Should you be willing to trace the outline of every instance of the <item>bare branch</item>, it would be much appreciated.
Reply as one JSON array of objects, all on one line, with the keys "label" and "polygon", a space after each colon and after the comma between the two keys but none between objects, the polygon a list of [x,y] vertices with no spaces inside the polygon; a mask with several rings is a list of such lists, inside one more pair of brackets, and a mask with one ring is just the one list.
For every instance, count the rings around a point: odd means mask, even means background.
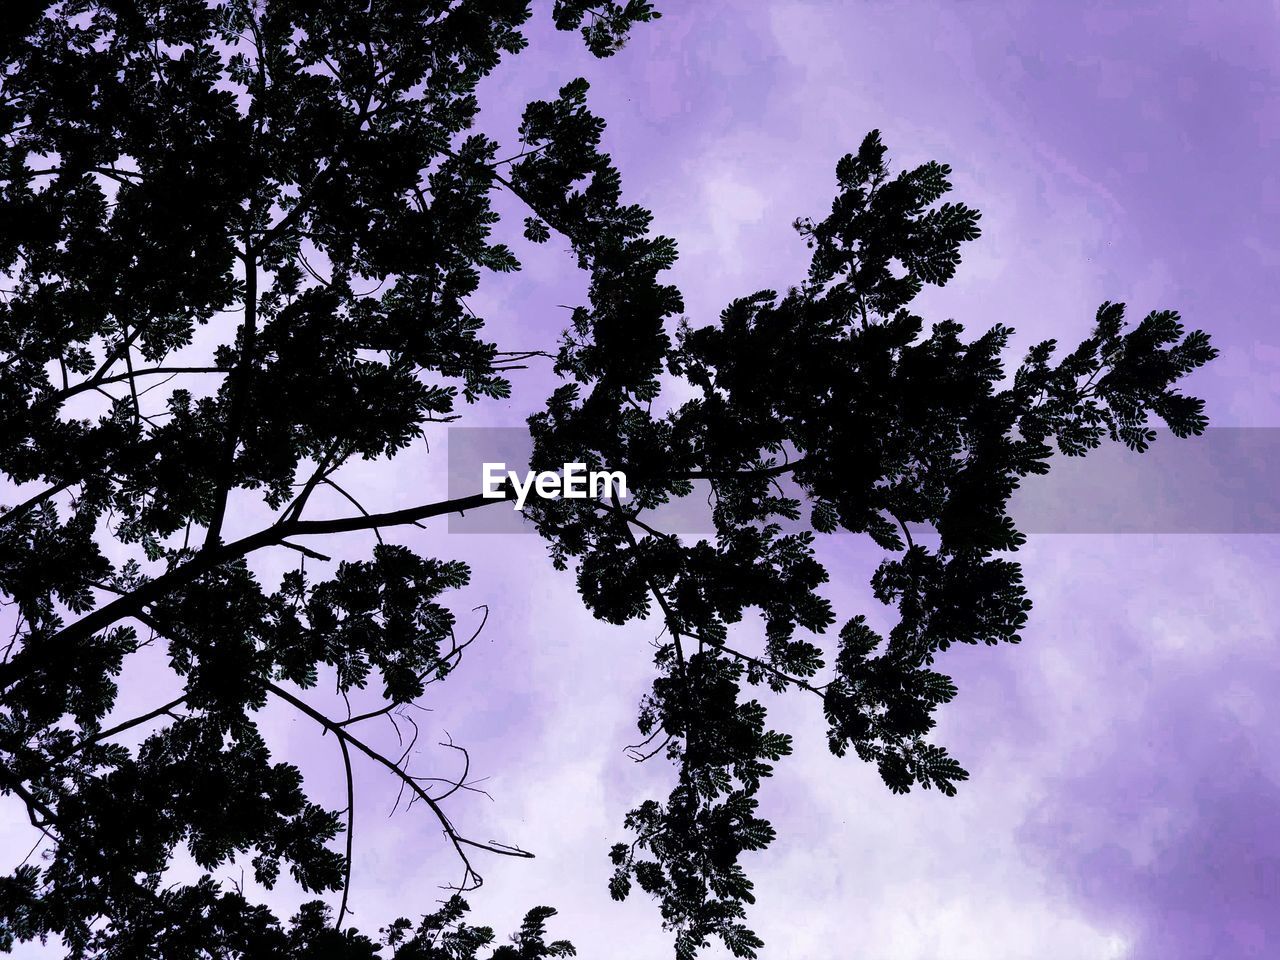
[{"label": "bare branch", "polygon": [[346,781],[347,797],[347,823],[343,889],[340,907],[334,927],[340,930],[347,911],[350,891],[353,854],[354,820],[354,780],[350,755],[346,740],[342,736],[337,737],[343,758]]},{"label": "bare branch", "polygon": [[429,807],[440,823],[445,834],[465,867],[464,880],[459,890],[477,889],[483,882],[481,875],[475,870],[463,847],[470,847],[501,855],[523,858],[532,858],[533,854],[520,848],[500,843],[474,841],[460,834],[435,799],[398,765],[346,731],[338,724],[279,686],[270,682],[265,685],[268,691],[293,706],[388,770],[419,799]]},{"label": "bare branch", "polygon": [[[356,507],[365,517],[370,516],[369,512],[358,500],[342,487],[335,482],[330,476],[323,477],[321,482],[330,487],[336,491]],[[375,527],[373,529],[379,543],[383,542],[381,533],[379,529]],[[421,528],[422,524],[414,524]]]}]

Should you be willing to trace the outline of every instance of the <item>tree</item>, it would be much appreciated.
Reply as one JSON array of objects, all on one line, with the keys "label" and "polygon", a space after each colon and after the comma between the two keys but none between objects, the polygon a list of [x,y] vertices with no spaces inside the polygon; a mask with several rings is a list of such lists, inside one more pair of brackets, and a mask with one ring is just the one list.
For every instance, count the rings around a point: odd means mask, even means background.
[{"label": "tree", "polygon": [[[466,566],[380,541],[366,560],[332,564],[319,537],[392,528],[498,502],[477,495],[372,514],[336,475],[347,462],[385,460],[467,406],[510,395],[509,372],[544,351],[499,349],[466,303],[486,273],[520,267],[491,199],[506,191],[526,206],[522,243],[564,238],[591,283],[551,361],[563,382],[529,424],[538,468],[573,462],[627,471],[630,500],[534,500],[525,509],[560,569],[574,568],[583,603],[608,624],[649,617],[660,629],[652,691],[640,706],[641,753],[673,763],[675,788],[626,815],[629,840],[612,847],[614,897],[638,887],[656,898],[682,958],[719,939],[737,956],[754,956],[760,942],[743,921],[753,890],[739,860],[775,835],[756,810],[760,783],[791,748],[749,689],[761,686],[816,699],[833,749],[875,763],[890,790],[955,789],[965,770],[929,737],[935,709],[957,693],[933,662],[950,644],[1016,642],[1029,611],[1006,504],[1021,478],[1047,471],[1051,454],[1082,455],[1107,439],[1145,449],[1156,417],[1182,438],[1205,429],[1202,402],[1178,392],[1180,379],[1215,356],[1207,336],[1163,310],[1130,325],[1120,304],[1101,306],[1093,335],[1061,358],[1049,340],[1005,375],[1011,329],[999,324],[969,340],[952,320],[927,326],[909,307],[923,285],[947,283],[979,214],[947,197],[949,168],[936,162],[894,174],[876,132],[838,163],[831,214],[795,224],[814,256],[792,290],[746,295],[709,324],[685,319],[679,292],[661,279],[677,250],[623,194],[581,79],[526,109],[514,155],[475,131],[478,82],[525,46],[526,0],[295,2],[288,0],[13,3],[3,36],[0,262],[8,288],[0,308],[0,465],[15,495],[0,516],[0,584],[14,628],[0,668],[0,792],[18,799],[50,846],[0,883],[0,946],[56,934],[77,957],[465,957],[491,945],[492,931],[467,926],[457,897],[415,926],[401,920],[375,941],[347,926],[354,753],[377,763],[436,817],[463,866],[462,890],[479,884],[473,857],[525,851],[471,839],[448,818],[445,800],[465,779],[436,792],[368,741],[361,725],[412,703],[462,659],[447,593],[468,581]],[[254,718],[274,698],[333,735],[347,772],[348,809],[334,813],[309,800],[296,766],[272,759]],[[900,619],[883,637],[858,616],[836,630],[814,539],[837,530],[867,535],[887,553],[871,584]],[[646,1],[554,0],[554,22],[606,57],[656,12]],[[164,647],[183,694],[138,717],[110,723],[123,664],[153,642]],[[284,871],[319,895],[287,923],[208,873],[236,860],[268,886]],[[692,539],[655,529],[651,510],[696,492],[713,497],[714,534]],[[380,687],[385,705],[359,716],[329,717],[308,699],[321,679],[345,692]],[[495,958],[565,956],[569,945],[544,943],[541,907]],[[249,564],[268,552],[294,551],[299,568],[268,584]],[[751,613],[767,625],[763,651],[738,650],[730,628]],[[351,503],[348,516],[314,517],[308,505],[322,487]],[[206,876],[175,884],[168,868],[183,843]],[[243,536],[226,533],[255,503],[275,518]],[[684,381],[697,398],[672,405],[663,387]],[[134,749],[115,739],[154,726]]]}]

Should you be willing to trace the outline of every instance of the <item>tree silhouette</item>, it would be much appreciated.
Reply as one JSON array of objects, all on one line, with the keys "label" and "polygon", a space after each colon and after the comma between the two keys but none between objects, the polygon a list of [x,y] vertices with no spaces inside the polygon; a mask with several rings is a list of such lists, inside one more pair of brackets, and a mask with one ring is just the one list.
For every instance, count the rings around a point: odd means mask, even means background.
[{"label": "tree silhouette", "polygon": [[[737,956],[754,956],[761,942],[743,923],[753,890],[739,860],[775,835],[756,810],[760,783],[791,747],[748,691],[760,685],[817,699],[833,750],[874,762],[891,790],[955,789],[965,770],[929,737],[935,709],[957,692],[932,663],[950,644],[1016,642],[1030,607],[1011,552],[1022,542],[1005,509],[1021,477],[1045,472],[1052,450],[1079,456],[1109,439],[1143,450],[1156,417],[1180,437],[1203,431],[1202,402],[1177,392],[1177,381],[1215,355],[1206,336],[1163,311],[1127,325],[1122,305],[1103,304],[1092,336],[1059,359],[1050,340],[1005,375],[1010,329],[999,324],[969,340],[952,320],[927,326],[908,309],[924,284],[946,284],[979,223],[975,210],[947,200],[949,168],[936,162],[894,174],[876,132],[836,165],[837,197],[826,219],[795,224],[813,254],[809,274],[783,294],[763,290],[731,303],[712,324],[686,320],[679,292],[661,279],[677,250],[623,194],[581,79],[526,109],[513,156],[476,131],[478,82],[525,46],[526,0],[295,2],[284,0],[11,3],[3,36],[0,262],[6,289],[0,309],[0,464],[15,502],[0,513],[0,584],[13,630],[0,667],[0,792],[16,797],[47,841],[43,856],[0,881],[0,948],[55,934],[73,957],[318,957],[475,958],[494,933],[466,925],[458,896],[417,924],[399,920],[376,942],[348,925],[355,756],[365,756],[436,818],[463,867],[462,891],[480,883],[473,858],[526,852],[469,838],[445,810],[466,776],[440,786],[375,748],[361,725],[410,705],[463,658],[447,596],[471,577],[465,565],[379,541],[366,560],[332,564],[319,537],[402,526],[497,502],[477,495],[374,514],[336,476],[349,461],[383,461],[465,406],[510,395],[507,373],[539,352],[499,349],[467,303],[485,273],[519,268],[491,200],[505,191],[523,203],[525,241],[563,237],[591,284],[551,361],[563,383],[530,421],[537,467],[572,462],[627,471],[630,500],[535,500],[525,507],[558,568],[574,567],[584,604],[608,624],[649,617],[660,627],[652,690],[640,706],[638,759],[662,754],[675,766],[675,789],[626,815],[629,840],[612,847],[614,897],[639,887],[656,898],[682,958],[718,939]],[[899,621],[885,636],[856,616],[820,645],[835,623],[814,538],[839,530],[868,535],[886,554],[871,584]],[[334,737],[347,775],[348,809],[334,813],[309,800],[297,767],[271,759],[256,717],[274,699]],[[656,12],[646,1],[554,0],[554,22],[606,57]],[[163,648],[182,695],[134,718],[114,720],[122,667],[151,643]],[[310,901],[287,923],[210,873],[236,861],[269,887],[282,873],[332,902]],[[655,528],[651,511],[694,493],[713,500],[713,534],[682,538]],[[384,705],[365,714],[330,717],[307,697],[322,680],[342,692],[380,688]],[[543,941],[544,907],[493,958],[562,957],[573,948]],[[267,584],[248,563],[266,552],[294,551],[299,568]],[[767,627],[761,652],[736,649],[729,628],[751,612]],[[308,506],[323,486],[352,506],[347,516],[315,518]],[[173,879],[179,846],[206,875],[191,883]],[[265,506],[274,517],[249,533],[229,532]],[[663,402],[671,379],[696,399]]]}]

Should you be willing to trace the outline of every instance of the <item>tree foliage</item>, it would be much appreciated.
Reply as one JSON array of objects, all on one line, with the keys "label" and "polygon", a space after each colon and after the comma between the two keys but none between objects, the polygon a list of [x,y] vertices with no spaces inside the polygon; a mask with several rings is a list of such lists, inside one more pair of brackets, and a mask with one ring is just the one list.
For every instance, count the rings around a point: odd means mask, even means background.
[{"label": "tree foliage", "polygon": [[[435,816],[474,888],[478,852],[525,856],[523,849],[469,840],[443,808],[462,780],[435,794],[359,732],[450,674],[463,654],[448,596],[472,575],[464,565],[380,541],[367,559],[333,564],[314,538],[396,527],[491,503],[478,496],[372,514],[337,479],[345,463],[387,459],[466,406],[510,396],[509,370],[530,355],[493,344],[467,302],[487,273],[519,269],[514,243],[563,238],[590,283],[552,359],[562,384],[529,421],[537,467],[572,462],[626,470],[634,496],[625,502],[536,500],[525,509],[559,569],[573,568],[584,604],[607,624],[648,618],[660,627],[652,689],[640,706],[641,756],[665,756],[675,768],[672,793],[633,808],[611,855],[615,898],[637,887],[656,898],[681,958],[718,939],[736,956],[754,956],[762,943],[745,923],[753,892],[741,856],[774,840],[757,795],[791,740],[770,727],[754,687],[815,698],[834,752],[873,761],[890,790],[955,790],[967,773],[931,736],[936,709],[957,694],[935,659],[952,644],[1017,642],[1029,614],[1007,502],[1022,479],[1111,440],[1144,450],[1159,419],[1180,437],[1204,430],[1203,404],[1177,386],[1215,351],[1168,310],[1129,323],[1121,304],[1103,304],[1092,335],[1065,355],[1046,341],[1009,369],[1012,329],[1000,324],[969,338],[954,320],[928,324],[910,309],[923,286],[946,284],[978,229],[978,212],[948,199],[950,169],[936,162],[894,174],[876,132],[836,165],[836,199],[825,219],[796,221],[812,265],[790,290],[744,295],[708,324],[686,317],[679,291],[663,278],[677,252],[643,208],[626,203],[581,79],[525,109],[515,157],[477,131],[477,83],[525,46],[525,0],[343,3],[68,0],[11,4],[1,41],[0,264],[8,288],[0,308],[0,467],[15,493],[0,515],[0,584],[14,628],[0,668],[0,792],[15,797],[47,840],[43,856],[0,881],[0,946],[57,935],[73,957],[479,957],[494,933],[466,925],[458,897],[417,924],[399,920],[376,941],[344,925],[350,895],[352,754],[379,766]],[[331,812],[309,799],[297,767],[271,758],[256,716],[273,699],[334,735],[348,776],[348,810]],[[837,625],[815,539],[838,530],[865,535],[886,552],[871,585],[898,622],[880,633],[861,615]],[[554,2],[552,19],[602,57],[618,51],[632,26],[658,17],[650,3]],[[116,722],[117,682],[126,663],[153,642],[163,648],[181,695],[144,715]],[[284,874],[338,906],[309,901],[288,924],[211,874],[235,861],[268,887]],[[647,522],[657,506],[710,492],[714,533],[676,537]],[[347,693],[373,686],[386,705],[364,715],[331,718],[307,699],[322,680]],[[568,956],[571,946],[544,942],[545,907],[492,960]],[[281,550],[299,554],[299,569],[266,583],[249,561]],[[340,493],[351,514],[317,519],[307,510],[321,487]],[[739,650],[731,629],[751,615],[765,624],[763,650]],[[508,240],[492,199],[504,191],[528,208]],[[205,876],[176,882],[170,868],[184,848]],[[238,519],[266,509],[275,519],[245,534]],[[694,399],[664,403],[671,379]],[[145,732],[136,748],[115,741],[125,731]]]}]

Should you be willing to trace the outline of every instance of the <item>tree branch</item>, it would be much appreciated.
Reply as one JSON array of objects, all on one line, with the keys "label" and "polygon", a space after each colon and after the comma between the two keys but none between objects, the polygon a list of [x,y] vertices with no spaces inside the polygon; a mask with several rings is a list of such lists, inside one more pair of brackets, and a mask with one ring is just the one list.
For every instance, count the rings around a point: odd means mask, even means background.
[{"label": "tree branch", "polygon": [[335,929],[340,929],[347,912],[350,890],[353,853],[354,819],[354,780],[350,755],[346,740],[340,735],[337,739],[341,750],[345,770],[347,797],[347,825],[343,891],[339,910],[335,923]]},{"label": "tree branch", "polygon": [[[346,490],[335,482],[331,477],[327,476],[322,478],[321,482],[335,490],[349,502],[351,503],[366,517],[370,515],[368,510],[351,494]],[[382,543],[382,536],[380,531],[376,526],[373,530],[379,542]]]},{"label": "tree branch", "polygon": [[100,377],[78,383],[49,395],[45,400],[49,402],[61,403],[73,396],[100,386],[150,375],[179,374],[209,374],[230,372],[228,368],[216,367],[153,367],[133,371],[109,377]]},{"label": "tree branch", "polygon": [[742,661],[749,663],[778,677],[786,682],[825,698],[826,694],[823,688],[815,686],[788,673],[760,659],[733,649],[722,643],[707,641],[708,645]]},{"label": "tree branch", "polygon": [[230,376],[229,388],[230,392],[228,422],[220,456],[218,482],[212,517],[208,526],[202,550],[209,551],[221,542],[221,530],[231,489],[235,485],[234,464],[254,361],[258,314],[258,260],[253,248],[247,241],[243,257],[245,268],[245,289],[242,351]]},{"label": "tree branch", "polygon": [[186,694],[147,713],[123,722],[115,726],[83,739],[65,753],[51,758],[50,763],[55,764],[63,762],[84,748],[168,713],[186,701]]},{"label": "tree branch", "polygon": [[288,703],[388,770],[431,809],[465,868],[464,879],[460,890],[477,889],[483,882],[480,874],[476,872],[463,848],[472,847],[505,856],[532,858],[533,854],[519,848],[491,842],[484,843],[466,838],[458,832],[437,801],[410,776],[395,763],[353,736],[339,725],[292,694],[269,681],[265,686],[269,692]]},{"label": "tree branch", "polygon": [[73,486],[78,481],[72,480],[66,480],[33,496],[23,503],[13,508],[0,517],[0,525],[8,523],[25,515],[45,501]]},{"label": "tree branch", "polygon": [[[461,659],[463,653],[478,637],[485,627],[489,614],[488,605],[482,605],[474,609],[483,609],[484,613],[480,624],[469,638],[461,644],[454,643],[453,648],[428,669],[417,675],[418,682],[424,685],[432,682],[425,679],[433,670],[437,671],[454,659],[454,668]],[[394,708],[413,702],[411,701],[389,703],[380,708],[361,714],[349,717],[337,724],[344,727],[389,714]]]},{"label": "tree branch", "polygon": [[505,502],[515,496],[508,486],[500,498],[478,494],[385,513],[325,520],[295,520],[278,523],[238,540],[202,551],[189,561],[142,585],[133,591],[95,610],[47,638],[37,648],[23,647],[9,663],[0,664],[0,693],[38,670],[38,656],[57,656],[59,649],[83,640],[121,620],[136,615],[142,608],[227,562],[233,561],[265,547],[278,546],[286,537],[351,532],[413,523],[422,520]]},{"label": "tree branch", "polygon": [[[646,571],[642,570],[641,574],[649,590],[658,603],[663,613],[667,628],[671,632],[680,671],[683,678],[685,672],[685,658],[680,638],[681,634],[675,615],[667,603],[665,597]],[[611,494],[616,513],[619,515],[620,525],[625,538],[639,559],[639,546],[627,522],[628,516],[622,507],[616,492]]]}]

